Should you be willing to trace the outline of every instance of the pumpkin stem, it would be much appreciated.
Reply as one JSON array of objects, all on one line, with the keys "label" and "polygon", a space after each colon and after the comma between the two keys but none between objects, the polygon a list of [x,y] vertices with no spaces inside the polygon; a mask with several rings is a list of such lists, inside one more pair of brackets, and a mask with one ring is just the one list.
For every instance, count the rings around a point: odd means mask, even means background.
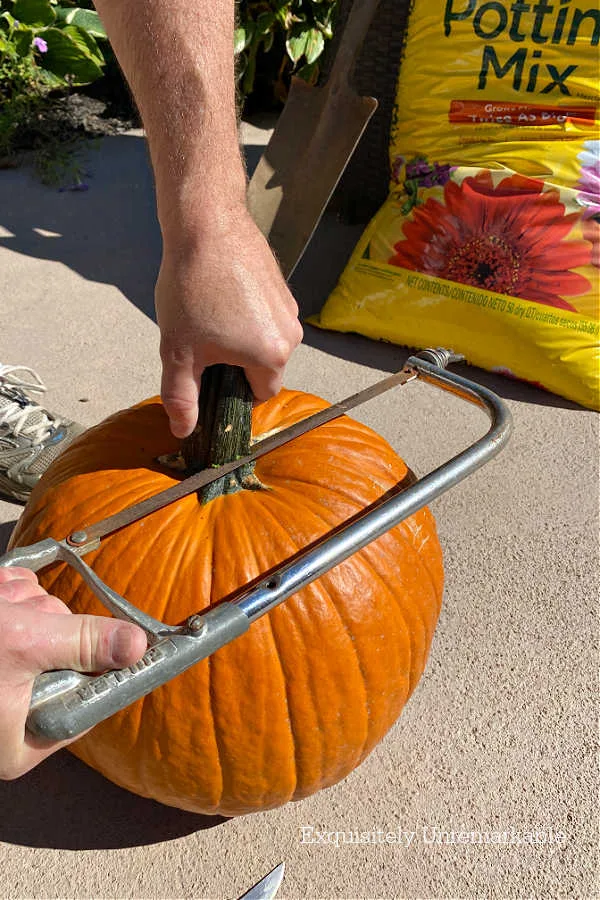
[{"label": "pumpkin stem", "polygon": [[[251,422],[253,395],[242,368],[220,364],[206,368],[203,374],[199,398],[199,415],[195,430],[182,444],[182,453],[189,475],[208,467],[217,467],[245,455],[250,451],[251,433]],[[242,489],[259,489],[263,486],[254,474],[254,463],[246,465],[202,489],[200,496],[203,504],[219,496],[236,492]]]}]

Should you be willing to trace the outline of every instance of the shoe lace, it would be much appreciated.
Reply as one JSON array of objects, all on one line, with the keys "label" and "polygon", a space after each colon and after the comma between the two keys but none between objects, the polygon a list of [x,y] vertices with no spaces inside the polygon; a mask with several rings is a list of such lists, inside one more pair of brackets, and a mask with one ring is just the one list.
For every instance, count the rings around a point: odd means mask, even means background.
[{"label": "shoe lace", "polygon": [[[36,393],[44,393],[47,389],[37,373],[31,368],[24,366],[15,366],[0,364],[0,388],[6,386],[8,390],[5,395],[9,397],[9,402],[0,407],[0,426],[7,425],[15,435],[23,434],[36,443],[43,441],[53,429],[62,423],[62,418],[51,416],[41,407],[26,396],[25,391]],[[13,395],[15,400],[10,401]]]}]

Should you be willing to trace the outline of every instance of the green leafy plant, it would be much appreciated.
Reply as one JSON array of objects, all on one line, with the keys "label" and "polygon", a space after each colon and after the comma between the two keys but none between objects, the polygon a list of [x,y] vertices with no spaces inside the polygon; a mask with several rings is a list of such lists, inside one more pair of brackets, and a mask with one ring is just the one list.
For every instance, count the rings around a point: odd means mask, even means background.
[{"label": "green leafy plant", "polygon": [[327,42],[333,35],[333,27],[338,0],[241,0],[238,13],[239,23],[235,33],[235,51],[238,58],[238,74],[241,92],[245,96],[250,95],[255,87],[257,68],[270,69],[270,76],[276,95],[285,93],[284,80],[292,72],[312,83],[318,78],[320,60]]},{"label": "green leafy plant", "polygon": [[67,78],[72,85],[88,84],[101,77],[105,61],[102,43],[106,42],[106,33],[98,16],[95,11],[74,6],[69,3],[59,4],[58,0],[0,0],[0,12],[17,42],[16,47],[21,56],[30,55],[34,64],[41,70],[41,76],[50,87],[63,87]]},{"label": "green leafy plant", "polygon": [[64,177],[79,184],[77,160],[81,154],[81,138],[64,127],[60,114],[61,106],[72,87],[90,83],[101,77],[109,47],[103,27],[95,11],[77,6],[69,0],[0,0],[0,161],[6,165],[14,164],[23,148],[34,150],[34,166],[44,181],[59,184]]}]

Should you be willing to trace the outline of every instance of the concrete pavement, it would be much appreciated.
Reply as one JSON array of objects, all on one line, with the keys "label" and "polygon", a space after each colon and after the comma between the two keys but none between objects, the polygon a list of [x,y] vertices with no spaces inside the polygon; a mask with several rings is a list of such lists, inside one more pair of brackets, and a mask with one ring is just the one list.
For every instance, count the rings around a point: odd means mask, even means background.
[{"label": "concrete pavement", "polygon": [[[288,867],[280,896],[291,898],[597,897],[596,857],[598,776],[593,762],[597,735],[598,415],[535,389],[466,367],[461,370],[496,390],[508,401],[516,424],[511,445],[498,458],[433,504],[447,561],[445,601],[426,673],[398,723],[364,764],[336,787],[276,811],[233,820],[205,819],[138,798],[115,787],[65,752],[57,755],[18,782],[0,784],[0,897],[12,898],[234,898],[283,859]],[[64,194],[37,184],[26,170],[0,172],[0,361],[34,366],[49,387],[45,404],[88,425],[159,390],[158,331],[152,317],[152,289],[161,251],[143,136],[135,133],[105,139],[91,157],[90,191]],[[418,473],[425,473],[486,431],[481,413],[419,384],[362,406],[358,416],[385,436]],[[289,364],[286,384],[337,400],[401,366],[405,351],[357,337],[320,332],[307,326],[306,339]],[[295,275],[294,287],[305,315],[320,308],[359,232],[326,218]],[[518,832],[522,843],[456,843],[458,832]],[[21,507],[0,501],[0,537],[3,547]],[[254,161],[268,137],[267,129],[245,127],[244,140]],[[396,842],[347,843],[349,832],[395,832]],[[524,832],[543,831],[546,841],[532,844]],[[317,832],[344,834],[317,842]]]}]

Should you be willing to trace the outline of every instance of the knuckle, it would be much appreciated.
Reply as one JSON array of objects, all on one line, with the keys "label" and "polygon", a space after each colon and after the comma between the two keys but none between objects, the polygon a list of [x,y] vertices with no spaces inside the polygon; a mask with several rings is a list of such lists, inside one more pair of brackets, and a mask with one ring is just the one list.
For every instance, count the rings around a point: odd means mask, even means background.
[{"label": "knuckle", "polygon": [[53,614],[69,613],[68,607],[58,598],[52,595],[43,595],[35,600],[36,611]]},{"label": "knuckle", "polygon": [[102,639],[90,618],[82,615],[79,625],[79,644],[78,648],[79,658],[77,662],[78,667],[85,671],[92,671],[98,656],[99,647],[102,643]]},{"label": "knuckle", "polygon": [[291,347],[289,342],[283,339],[279,339],[271,344],[269,350],[268,359],[270,368],[281,369],[286,365],[291,353]]},{"label": "knuckle", "polygon": [[298,346],[302,342],[304,334],[304,330],[299,320],[296,320],[295,325],[295,346]]},{"label": "knuckle", "polygon": [[5,584],[14,579],[14,568],[12,573],[11,569],[7,567],[0,567],[0,584]]},{"label": "knuckle", "polygon": [[18,582],[22,584],[27,583],[30,589],[32,583],[37,583],[37,578],[31,571],[22,567],[10,567],[0,567],[0,585],[9,585],[12,583]]}]

